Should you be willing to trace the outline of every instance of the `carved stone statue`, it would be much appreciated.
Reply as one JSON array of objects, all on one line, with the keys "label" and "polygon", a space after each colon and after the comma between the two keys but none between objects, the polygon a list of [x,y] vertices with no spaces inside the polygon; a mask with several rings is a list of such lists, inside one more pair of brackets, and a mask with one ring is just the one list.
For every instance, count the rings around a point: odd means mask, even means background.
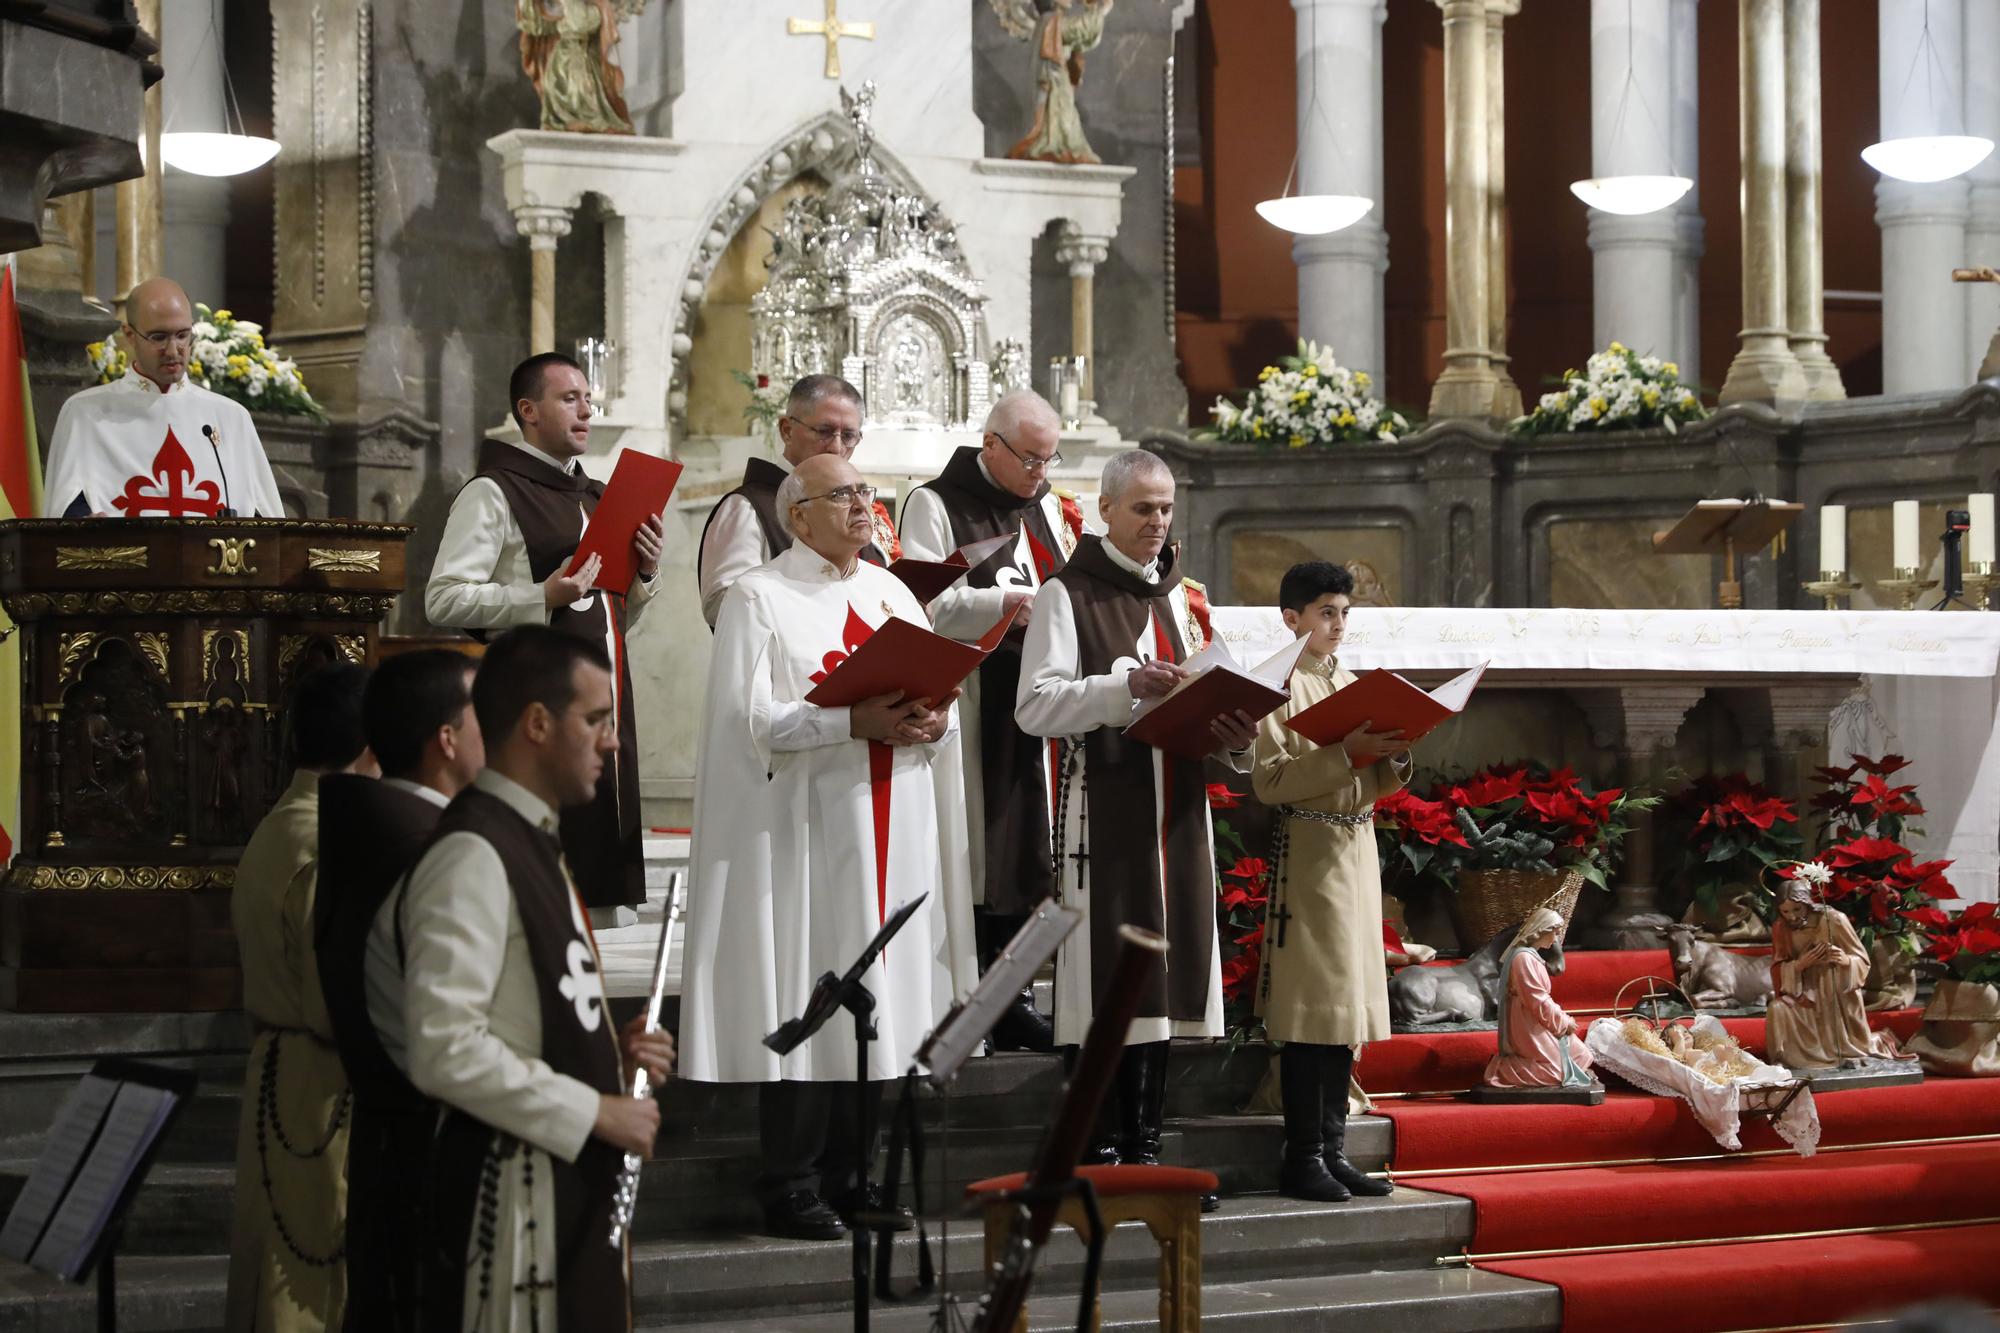
[{"label": "carved stone statue", "polygon": [[1482,1077],[1487,1085],[1507,1089],[1589,1088],[1596,1082],[1589,1072],[1593,1061],[1583,1042],[1575,1035],[1577,1024],[1552,998],[1549,965],[1543,961],[1543,951],[1556,950],[1556,969],[1561,969],[1561,916],[1551,908],[1539,908],[1527,918],[1502,960],[1503,995],[1499,1011],[1497,1049]]},{"label": "carved stone statue", "polygon": [[630,134],[634,132],[623,96],[623,75],[615,57],[619,21],[642,13],[647,0],[515,0],[523,68],[541,101],[541,129],[590,133]]},{"label": "carved stone statue", "polygon": [[1871,969],[1867,953],[1847,917],[1817,901],[1811,882],[1797,879],[1784,882],[1780,889],[1770,965],[1773,989],[1767,1012],[1767,1047],[1771,1062],[1795,1069],[1826,1069],[1901,1057],[1889,1035],[1870,1030],[1864,1006],[1863,988]]},{"label": "carved stone statue", "polygon": [[1033,37],[1036,60],[1038,100],[1035,122],[1027,134],[1009,150],[1008,157],[1066,163],[1100,163],[1084,134],[1073,91],[1083,79],[1085,53],[1098,46],[1115,0],[990,0],[1004,27],[1018,37]]}]

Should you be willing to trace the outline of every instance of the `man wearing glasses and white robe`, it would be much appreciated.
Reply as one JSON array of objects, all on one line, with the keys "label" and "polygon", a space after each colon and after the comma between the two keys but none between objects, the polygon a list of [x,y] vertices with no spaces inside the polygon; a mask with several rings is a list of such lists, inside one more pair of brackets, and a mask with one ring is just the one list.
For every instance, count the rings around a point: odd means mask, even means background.
[{"label": "man wearing glasses and white robe", "polygon": [[[744,574],[786,551],[794,540],[776,503],[777,490],[791,471],[808,458],[829,454],[849,460],[862,439],[863,403],[858,389],[839,376],[816,374],[799,379],[790,389],[785,412],[778,423],[782,457],[778,463],[756,456],[748,460],[742,483],[719,500],[707,519],[699,549],[697,571],[704,618],[713,630],[727,591]],[[887,508],[878,500],[871,505],[871,543],[862,549],[861,558],[883,567],[902,554]]]}]

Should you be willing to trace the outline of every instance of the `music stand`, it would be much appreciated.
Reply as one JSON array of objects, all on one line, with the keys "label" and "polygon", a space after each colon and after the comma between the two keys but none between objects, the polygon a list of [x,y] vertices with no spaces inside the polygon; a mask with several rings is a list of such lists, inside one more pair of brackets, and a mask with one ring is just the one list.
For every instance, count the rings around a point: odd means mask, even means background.
[{"label": "music stand", "polygon": [[97,1326],[101,1333],[116,1333],[115,1253],[126,1215],[182,1105],[192,1096],[197,1082],[192,1072],[121,1059],[99,1059],[64,1104],[23,1189],[0,1231],[0,1254],[79,1285],[95,1266],[97,1282]]},{"label": "music stand", "polygon": [[1718,606],[1723,609],[1740,609],[1743,605],[1741,584],[1737,576],[1738,552],[1754,552],[1780,535],[1803,510],[1803,504],[1753,497],[1749,499],[1699,501],[1668,530],[1653,533],[1653,548],[1659,554],[1722,554],[1724,562],[1723,576],[1717,587]]},{"label": "music stand", "polygon": [[[827,972],[818,979],[803,1015],[784,1023],[762,1043],[782,1057],[813,1036],[842,1008],[852,1014],[856,1045],[856,1161],[858,1174],[855,1197],[865,1204],[870,1181],[867,1149],[872,1136],[867,1085],[868,1047],[876,1032],[872,1017],[875,1000],[861,980],[883,950],[930,895],[927,891],[901,906],[885,920],[881,928],[843,975]],[[853,1281],[855,1296],[855,1329],[864,1333],[868,1326],[869,1231],[857,1219],[851,1230],[853,1241]]]}]

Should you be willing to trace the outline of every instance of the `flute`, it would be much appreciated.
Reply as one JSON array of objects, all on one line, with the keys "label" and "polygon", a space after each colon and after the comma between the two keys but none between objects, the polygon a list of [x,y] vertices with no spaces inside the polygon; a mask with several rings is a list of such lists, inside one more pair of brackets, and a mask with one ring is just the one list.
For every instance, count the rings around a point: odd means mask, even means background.
[{"label": "flute", "polygon": [[[644,1031],[651,1033],[658,1030],[674,929],[682,914],[684,873],[677,870],[670,875],[663,921],[644,1018]],[[615,1194],[609,1242],[613,1248],[622,1248],[634,1214],[643,1160],[638,1154],[628,1153],[624,1156]],[[632,1075],[631,1094],[636,1100],[651,1096],[650,1078],[641,1064]]]}]

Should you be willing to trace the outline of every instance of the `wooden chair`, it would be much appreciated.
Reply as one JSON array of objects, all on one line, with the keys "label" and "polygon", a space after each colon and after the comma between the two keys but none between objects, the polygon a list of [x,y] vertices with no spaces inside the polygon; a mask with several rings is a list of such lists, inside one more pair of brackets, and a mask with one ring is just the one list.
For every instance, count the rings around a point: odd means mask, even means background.
[{"label": "wooden chair", "polygon": [[[1201,1313],[1201,1275],[1200,1204],[1202,1196],[1216,1191],[1219,1179],[1212,1172],[1168,1166],[1082,1166],[1075,1173],[1092,1183],[1106,1230],[1128,1221],[1142,1222],[1159,1246],[1160,1328],[1167,1333],[1196,1333]],[[985,1255],[988,1272],[999,1259],[1009,1237],[1015,1209],[1007,1196],[1026,1185],[1026,1172],[980,1180],[966,1187],[967,1198],[984,1199]],[[1072,1229],[1087,1243],[1088,1222],[1080,1205],[1073,1199],[1063,1201],[1056,1222]],[[1025,1312],[1016,1324],[1015,1333],[1027,1333]],[[1092,1329],[1098,1327],[1094,1306]]]}]

